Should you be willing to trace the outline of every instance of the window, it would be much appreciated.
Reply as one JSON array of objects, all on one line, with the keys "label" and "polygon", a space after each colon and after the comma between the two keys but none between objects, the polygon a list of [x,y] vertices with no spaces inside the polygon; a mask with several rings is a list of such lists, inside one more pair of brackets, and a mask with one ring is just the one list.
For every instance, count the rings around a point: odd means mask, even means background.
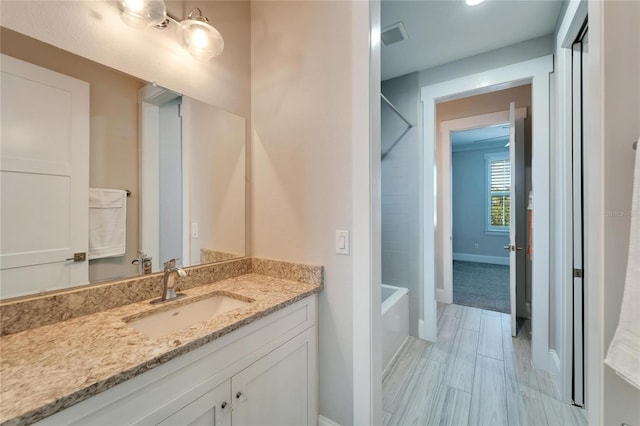
[{"label": "window", "polygon": [[510,162],[508,157],[508,153],[499,153],[497,154],[486,154],[485,157],[487,165],[487,214],[487,231],[508,232],[510,224],[510,193],[511,185]]}]

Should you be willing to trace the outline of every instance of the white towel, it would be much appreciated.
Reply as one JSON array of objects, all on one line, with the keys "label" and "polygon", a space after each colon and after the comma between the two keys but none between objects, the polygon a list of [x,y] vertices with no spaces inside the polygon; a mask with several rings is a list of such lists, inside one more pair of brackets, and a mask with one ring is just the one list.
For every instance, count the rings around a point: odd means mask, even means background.
[{"label": "white towel", "polygon": [[640,277],[640,153],[640,146],[635,151],[635,167],[633,183],[630,236],[628,258],[624,291],[619,322],[613,339],[609,347],[605,362],[619,375],[640,390]]},{"label": "white towel", "polygon": [[126,191],[110,189],[90,188],[89,193],[89,259],[124,256],[126,249]]}]

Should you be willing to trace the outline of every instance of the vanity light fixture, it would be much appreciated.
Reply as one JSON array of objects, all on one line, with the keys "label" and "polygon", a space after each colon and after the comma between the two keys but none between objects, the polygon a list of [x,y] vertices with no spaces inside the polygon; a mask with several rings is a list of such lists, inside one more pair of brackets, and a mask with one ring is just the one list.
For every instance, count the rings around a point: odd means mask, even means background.
[{"label": "vanity light fixture", "polygon": [[470,6],[475,6],[480,4],[485,0],[465,0],[466,4]]},{"label": "vanity light fixture", "polygon": [[177,24],[177,35],[180,45],[194,57],[200,60],[207,61],[221,54],[224,49],[224,39],[218,30],[209,24],[209,20],[202,13],[200,8],[192,9],[185,20],[179,21],[167,13],[165,4],[163,0],[120,0],[121,17],[124,22],[133,27],[141,29],[151,25],[157,29],[167,29],[171,23]]}]

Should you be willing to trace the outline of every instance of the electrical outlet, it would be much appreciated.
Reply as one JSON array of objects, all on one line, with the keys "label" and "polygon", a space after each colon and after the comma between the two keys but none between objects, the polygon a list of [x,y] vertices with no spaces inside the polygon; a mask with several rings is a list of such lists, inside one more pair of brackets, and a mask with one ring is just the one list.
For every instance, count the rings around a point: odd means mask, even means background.
[{"label": "electrical outlet", "polygon": [[474,245],[474,249],[478,249],[479,247],[479,243],[475,242]]}]

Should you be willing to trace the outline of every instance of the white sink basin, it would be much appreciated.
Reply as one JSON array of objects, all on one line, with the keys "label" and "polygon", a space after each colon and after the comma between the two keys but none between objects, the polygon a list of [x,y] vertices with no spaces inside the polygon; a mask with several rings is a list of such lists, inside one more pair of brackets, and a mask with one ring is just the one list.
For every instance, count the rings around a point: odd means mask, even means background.
[{"label": "white sink basin", "polygon": [[145,335],[152,338],[158,338],[189,327],[212,318],[213,317],[248,305],[250,302],[245,301],[224,295],[214,295],[207,298],[181,304],[173,308],[151,313],[141,318],[129,321],[128,324]]}]

